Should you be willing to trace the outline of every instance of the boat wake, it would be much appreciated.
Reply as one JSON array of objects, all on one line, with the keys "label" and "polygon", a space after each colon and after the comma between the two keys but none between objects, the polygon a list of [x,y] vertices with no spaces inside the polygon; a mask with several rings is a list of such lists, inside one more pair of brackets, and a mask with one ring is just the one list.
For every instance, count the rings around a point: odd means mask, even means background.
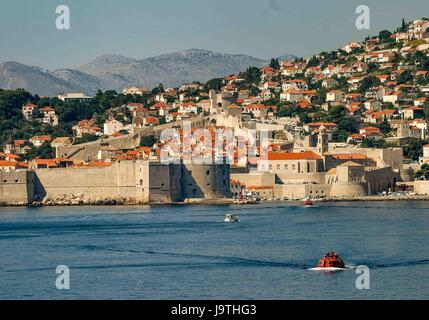
[{"label": "boat wake", "polygon": [[330,272],[337,272],[344,271],[355,270],[356,268],[357,267],[353,265],[346,265],[345,268],[327,267],[318,267],[310,268],[307,270],[312,271]]}]

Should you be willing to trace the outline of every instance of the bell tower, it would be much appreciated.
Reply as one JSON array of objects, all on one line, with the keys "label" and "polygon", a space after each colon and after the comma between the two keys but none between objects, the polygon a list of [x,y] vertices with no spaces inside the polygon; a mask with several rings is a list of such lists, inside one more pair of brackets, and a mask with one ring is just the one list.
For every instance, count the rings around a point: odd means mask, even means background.
[{"label": "bell tower", "polygon": [[317,154],[318,152],[321,156],[322,155],[328,151],[329,137],[328,133],[327,132],[326,127],[322,124],[319,129],[318,139],[317,146]]}]

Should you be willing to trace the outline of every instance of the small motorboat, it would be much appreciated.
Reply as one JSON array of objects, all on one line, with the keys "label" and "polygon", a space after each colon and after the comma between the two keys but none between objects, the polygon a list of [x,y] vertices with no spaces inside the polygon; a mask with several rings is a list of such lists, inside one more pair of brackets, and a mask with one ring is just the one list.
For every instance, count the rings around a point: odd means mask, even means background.
[{"label": "small motorboat", "polygon": [[332,252],[328,252],[325,256],[320,259],[316,268],[312,268],[311,270],[324,271],[339,271],[344,270],[346,269],[344,261],[340,258],[339,254],[333,251]]},{"label": "small motorboat", "polygon": [[239,217],[232,214],[226,214],[225,217],[224,222],[240,222],[240,221]]},{"label": "small motorboat", "polygon": [[311,207],[313,206],[313,202],[310,198],[306,198],[305,200],[304,198],[304,206],[307,207]]}]

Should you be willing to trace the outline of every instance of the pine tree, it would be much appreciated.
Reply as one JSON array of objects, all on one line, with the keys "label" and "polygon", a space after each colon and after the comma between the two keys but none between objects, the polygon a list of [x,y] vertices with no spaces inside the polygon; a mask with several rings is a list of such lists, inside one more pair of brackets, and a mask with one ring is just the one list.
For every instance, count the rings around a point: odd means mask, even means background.
[{"label": "pine tree", "polygon": [[404,17],[402,20],[402,24],[401,31],[404,32],[406,31],[406,25]]}]

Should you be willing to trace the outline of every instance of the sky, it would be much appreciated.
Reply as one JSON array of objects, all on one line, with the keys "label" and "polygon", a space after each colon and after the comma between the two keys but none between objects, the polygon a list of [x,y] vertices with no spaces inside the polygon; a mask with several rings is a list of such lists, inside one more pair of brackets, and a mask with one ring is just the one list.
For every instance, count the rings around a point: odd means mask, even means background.
[{"label": "sky", "polygon": [[[403,17],[408,21],[429,15],[429,0],[302,0],[298,1],[284,0],[89,0],[0,0],[0,62],[17,61],[51,70],[82,64],[102,54],[114,53],[134,58],[144,58],[193,48],[204,49],[233,54],[246,54],[263,59],[280,56],[286,53],[304,57],[327,50],[334,50],[352,40],[362,40],[369,35],[375,35],[383,29],[393,30],[400,25]],[[367,5],[370,9],[370,30],[359,30],[354,26],[357,16],[355,12],[357,5]],[[55,23],[58,16],[55,11],[58,5],[67,5],[70,9],[70,30],[57,30]]]}]

